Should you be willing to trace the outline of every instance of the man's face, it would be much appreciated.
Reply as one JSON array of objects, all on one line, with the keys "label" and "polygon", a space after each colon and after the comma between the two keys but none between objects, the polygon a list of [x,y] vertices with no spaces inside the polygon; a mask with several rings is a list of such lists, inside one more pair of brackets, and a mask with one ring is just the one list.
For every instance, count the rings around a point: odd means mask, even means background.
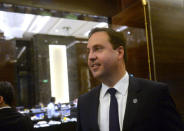
[{"label": "man's face", "polygon": [[96,32],[89,38],[87,47],[88,51],[88,65],[94,77],[99,79],[103,79],[109,76],[110,75],[112,75],[116,69],[118,65],[118,63],[117,65],[119,59],[118,52],[117,50],[114,50],[109,40],[109,37],[107,33],[105,32]]}]

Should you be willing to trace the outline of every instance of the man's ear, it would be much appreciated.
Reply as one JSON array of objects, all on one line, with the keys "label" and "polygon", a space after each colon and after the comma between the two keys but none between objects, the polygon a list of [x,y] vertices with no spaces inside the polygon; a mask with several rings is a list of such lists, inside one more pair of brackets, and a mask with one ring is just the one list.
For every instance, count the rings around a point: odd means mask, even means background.
[{"label": "man's ear", "polygon": [[0,96],[0,104],[4,103],[4,99],[3,96]]},{"label": "man's ear", "polygon": [[120,60],[121,59],[124,57],[124,50],[123,46],[119,46],[116,50],[117,50]]}]

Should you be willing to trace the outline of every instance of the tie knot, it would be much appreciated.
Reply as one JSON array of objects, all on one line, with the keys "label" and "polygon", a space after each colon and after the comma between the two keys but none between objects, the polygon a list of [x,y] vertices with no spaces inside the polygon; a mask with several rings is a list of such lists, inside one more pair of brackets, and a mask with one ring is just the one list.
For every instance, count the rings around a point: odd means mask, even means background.
[{"label": "tie knot", "polygon": [[110,93],[111,97],[113,95],[114,96],[117,90],[115,88],[111,88],[109,90],[108,88],[108,93]]}]

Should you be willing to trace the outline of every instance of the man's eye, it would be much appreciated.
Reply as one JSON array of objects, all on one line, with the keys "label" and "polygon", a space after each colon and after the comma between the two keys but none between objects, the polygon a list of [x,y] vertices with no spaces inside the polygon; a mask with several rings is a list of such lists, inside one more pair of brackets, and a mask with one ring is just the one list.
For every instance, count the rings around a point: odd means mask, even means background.
[{"label": "man's eye", "polygon": [[98,51],[102,49],[102,47],[97,47],[93,50]]}]

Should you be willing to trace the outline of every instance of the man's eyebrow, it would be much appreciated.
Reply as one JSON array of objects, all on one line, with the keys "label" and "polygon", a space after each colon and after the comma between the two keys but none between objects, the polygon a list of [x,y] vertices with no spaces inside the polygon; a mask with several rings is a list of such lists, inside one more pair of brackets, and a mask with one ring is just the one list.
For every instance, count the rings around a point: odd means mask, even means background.
[{"label": "man's eyebrow", "polygon": [[94,48],[98,47],[102,47],[102,45],[98,44],[96,44],[92,47]]},{"label": "man's eyebrow", "polygon": [[97,44],[92,47],[97,47],[101,45]]},{"label": "man's eyebrow", "polygon": [[[93,50],[93,48],[102,47],[102,45],[98,44],[96,44],[91,47]],[[87,46],[87,50],[90,50],[89,46],[88,48]]]}]

